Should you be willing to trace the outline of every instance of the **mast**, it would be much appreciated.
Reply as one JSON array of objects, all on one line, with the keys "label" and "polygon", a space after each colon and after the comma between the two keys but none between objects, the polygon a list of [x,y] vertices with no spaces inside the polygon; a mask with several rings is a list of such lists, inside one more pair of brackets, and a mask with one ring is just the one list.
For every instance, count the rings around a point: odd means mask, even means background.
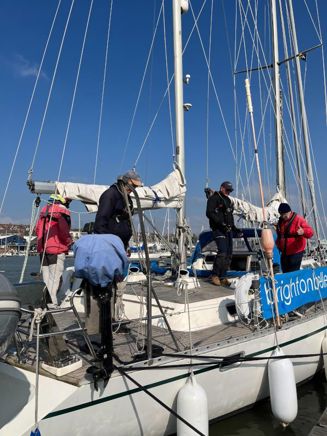
[{"label": "mast", "polygon": [[[296,162],[297,172],[299,180],[299,186],[301,197],[301,203],[302,213],[304,217],[306,215],[305,206],[305,199],[303,179],[302,175],[300,159],[300,144],[297,132],[296,123],[296,119],[294,109],[295,105],[294,104],[293,88],[292,84],[291,75],[290,63],[286,61],[286,66],[287,74],[289,95],[290,107],[290,113],[292,125],[293,138],[294,142],[295,150]],[[284,21],[283,10],[281,0],[279,0],[279,7],[281,20],[283,39],[284,50],[286,59],[290,58],[289,57],[288,47],[286,37],[285,25]]]},{"label": "mast", "polygon": [[292,41],[295,58],[297,82],[300,103],[301,113],[301,120],[304,143],[305,149],[307,178],[309,187],[311,202],[314,224],[318,242],[319,240],[319,231],[317,215],[317,207],[315,193],[314,181],[311,158],[309,137],[308,130],[306,109],[305,104],[302,77],[300,63],[300,59],[298,55],[299,52],[298,47],[297,36],[295,23],[293,9],[293,4],[292,0],[288,0],[289,15],[292,37]]},{"label": "mast", "polygon": [[277,19],[276,4],[276,0],[271,0],[272,35],[273,51],[273,82],[275,101],[275,114],[276,120],[275,124],[276,136],[276,161],[277,165],[276,170],[276,176],[277,188],[284,198],[286,196],[285,183],[284,153],[282,137],[281,110],[280,100],[281,96],[280,91],[280,80],[279,61],[278,38]]},{"label": "mast", "polygon": [[[183,95],[183,76],[182,53],[182,34],[181,15],[183,10],[187,10],[188,4],[183,0],[172,0],[173,12],[173,26],[174,48],[174,66],[175,100],[176,139],[176,163],[184,178],[185,172],[184,134],[184,118]],[[180,268],[186,268],[185,232],[183,230],[185,226],[185,198],[182,207],[177,210],[178,247],[178,251],[180,258]]]}]

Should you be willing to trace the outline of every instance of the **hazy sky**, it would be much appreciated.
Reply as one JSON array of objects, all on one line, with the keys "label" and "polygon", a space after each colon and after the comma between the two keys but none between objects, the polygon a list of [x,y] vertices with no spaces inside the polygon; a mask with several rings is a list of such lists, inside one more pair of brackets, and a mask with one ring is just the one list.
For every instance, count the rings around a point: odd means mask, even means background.
[{"label": "hazy sky", "polygon": [[[172,170],[173,148],[168,98],[163,99],[167,86],[167,73],[170,80],[173,70],[171,16],[171,1],[165,0],[163,10],[161,0],[94,0],[81,65],[69,130],[67,129],[85,31],[91,2],[86,0],[62,0],[57,15],[12,175],[0,218],[1,222],[29,223],[33,197],[26,188],[27,174],[33,163],[33,178],[41,180],[75,181],[90,183],[111,184],[119,174],[136,165],[145,183],[151,185],[161,180]],[[192,228],[196,232],[207,225],[203,190],[208,176],[210,185],[216,189],[223,180],[231,180],[237,187],[237,194],[249,200],[257,200],[257,179],[253,164],[253,146],[246,114],[244,75],[233,76],[234,63],[237,70],[271,63],[270,25],[266,0],[238,2],[231,0],[192,0],[191,5],[196,17],[202,9],[198,24],[199,36],[191,10],[183,16],[183,43],[187,45],[184,56],[184,72],[191,75],[190,85],[184,89],[184,101],[192,103],[192,108],[185,116],[186,176],[188,184],[187,211]],[[0,108],[1,165],[0,180],[0,203],[2,201],[42,57],[59,2],[54,0],[2,0],[0,4],[0,82],[1,89]],[[313,153],[320,182],[316,193],[326,201],[327,170],[326,131],[322,50],[312,50],[302,64]],[[270,87],[270,70],[262,74],[252,73],[251,83],[254,101],[259,150],[267,201],[275,189],[275,161],[273,112],[267,92]],[[327,1],[322,0],[296,0],[294,4],[300,50],[319,45],[320,23],[322,36],[326,38]],[[286,131],[290,122],[285,120],[285,133],[288,190],[289,198],[295,208],[299,208],[297,182],[289,163],[293,160],[292,133]],[[110,10],[111,21],[104,97],[101,101]],[[253,17],[257,13],[260,39],[254,37],[256,49],[252,49]],[[287,88],[284,84],[283,112],[287,117],[288,109]],[[208,72],[203,50],[211,67],[213,84],[208,88]],[[102,128],[98,137],[101,102],[103,107]],[[72,211],[83,211],[79,205],[72,203]],[[163,216],[154,212],[152,216],[160,222]],[[174,102],[173,85],[171,89],[171,106]],[[156,31],[152,52],[149,56],[153,36]],[[281,71],[282,79],[286,77],[284,64]],[[317,18],[316,3],[320,13],[320,22]],[[94,174],[98,144],[97,170]],[[80,221],[84,222],[89,219],[83,214]],[[235,20],[235,2],[239,7]],[[167,52],[167,66],[165,59],[165,44]],[[155,122],[149,134],[154,117]],[[295,82],[293,66],[292,77]],[[236,93],[233,89],[234,78]]]}]

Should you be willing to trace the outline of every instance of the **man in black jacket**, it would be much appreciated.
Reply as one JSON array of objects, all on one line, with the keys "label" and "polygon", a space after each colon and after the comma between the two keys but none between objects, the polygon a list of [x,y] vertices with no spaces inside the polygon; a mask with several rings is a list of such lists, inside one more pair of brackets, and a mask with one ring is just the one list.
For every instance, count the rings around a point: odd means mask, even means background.
[{"label": "man in black jacket", "polygon": [[[98,210],[95,221],[94,228],[94,233],[99,234],[114,234],[121,238],[126,249],[128,248],[128,244],[132,234],[132,228],[128,208],[133,214],[133,206],[132,201],[129,195],[131,191],[129,184],[135,187],[142,186],[142,182],[140,177],[134,170],[130,170],[118,179],[116,183],[110,186],[100,197]],[[129,205],[125,203],[127,198]]]},{"label": "man in black jacket", "polygon": [[222,285],[230,285],[229,281],[225,277],[226,273],[230,266],[232,257],[233,245],[233,232],[237,232],[238,236],[241,236],[241,231],[235,227],[233,215],[233,204],[229,196],[233,189],[231,182],[226,181],[221,184],[219,192],[215,191],[212,195],[209,196],[207,203],[206,216],[208,217],[210,226],[213,232],[213,236],[217,246],[217,254],[213,264],[212,277],[212,283],[217,286]]}]

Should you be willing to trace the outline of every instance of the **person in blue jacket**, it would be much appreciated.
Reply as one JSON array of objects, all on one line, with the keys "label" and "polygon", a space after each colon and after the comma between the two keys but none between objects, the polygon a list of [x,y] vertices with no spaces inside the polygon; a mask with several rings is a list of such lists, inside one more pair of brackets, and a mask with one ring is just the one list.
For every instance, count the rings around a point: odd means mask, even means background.
[{"label": "person in blue jacket", "polygon": [[[126,250],[127,250],[130,239],[132,235],[132,227],[130,219],[130,215],[128,209],[133,213],[133,205],[130,196],[131,190],[129,185],[136,187],[142,186],[142,182],[140,177],[135,170],[130,170],[116,180],[118,181],[111,186],[100,196],[99,204],[94,226],[94,233],[99,234],[113,234],[119,237],[122,241]],[[129,205],[126,204],[126,197]]]}]

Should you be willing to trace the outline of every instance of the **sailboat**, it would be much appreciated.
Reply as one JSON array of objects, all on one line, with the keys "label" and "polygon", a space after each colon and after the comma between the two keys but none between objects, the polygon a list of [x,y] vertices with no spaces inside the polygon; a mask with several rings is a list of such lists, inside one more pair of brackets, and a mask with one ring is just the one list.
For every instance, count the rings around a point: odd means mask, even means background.
[{"label": "sailboat", "polygon": [[[24,316],[17,330],[17,351],[9,354],[0,364],[0,386],[6,395],[1,402],[0,434],[28,435],[37,428],[41,434],[54,435],[59,433],[87,435],[95,431],[100,435],[110,433],[117,435],[142,435],[175,434],[179,421],[196,434],[208,434],[208,430],[201,427],[192,418],[192,414],[196,417],[199,409],[186,413],[177,408],[179,392],[194,375],[207,396],[207,417],[209,421],[222,418],[252,405],[258,401],[269,396],[268,361],[281,358],[275,356],[276,350],[282,350],[285,356],[292,360],[295,382],[300,383],[312,377],[322,365],[322,346],[325,337],[326,319],[323,303],[325,294],[327,270],[325,266],[272,277],[263,259],[257,261],[257,271],[251,271],[251,260],[235,283],[235,288],[216,287],[187,268],[185,203],[184,118],[182,49],[182,20],[189,8],[188,1],[172,0],[174,37],[176,141],[176,168],[162,181],[150,187],[136,188],[133,198],[141,216],[143,209],[169,206],[177,209],[178,249],[178,265],[174,275],[161,279],[150,275],[140,280],[126,280],[120,315],[116,316],[113,328],[113,354],[109,342],[108,324],[101,332],[102,353],[98,354],[73,302],[84,289],[80,283],[74,290],[68,307],[45,312],[41,302],[43,295],[42,284],[19,284],[17,289],[21,296]],[[68,182],[38,182],[29,178],[29,188],[38,195],[56,192],[85,204],[89,210],[96,210],[100,195],[108,187]],[[39,343],[46,338],[46,350],[51,338],[65,336],[66,343],[54,344],[59,356],[52,357],[52,365],[39,362]],[[235,199],[235,209],[242,206],[242,217],[251,216],[253,221],[261,222],[264,212]],[[49,329],[43,333],[38,330],[43,318],[48,315],[55,320],[56,329]],[[265,209],[266,216],[273,218],[285,192],[278,192],[274,198],[272,210]],[[33,289],[35,297],[32,310],[28,299]],[[274,282],[278,299],[276,306],[273,300]],[[128,324],[128,332],[120,333],[119,327]],[[198,408],[205,404],[201,394]],[[33,339],[29,347],[27,340],[29,336]],[[250,250],[244,258],[254,255]],[[29,322],[37,327],[28,329]]]}]

